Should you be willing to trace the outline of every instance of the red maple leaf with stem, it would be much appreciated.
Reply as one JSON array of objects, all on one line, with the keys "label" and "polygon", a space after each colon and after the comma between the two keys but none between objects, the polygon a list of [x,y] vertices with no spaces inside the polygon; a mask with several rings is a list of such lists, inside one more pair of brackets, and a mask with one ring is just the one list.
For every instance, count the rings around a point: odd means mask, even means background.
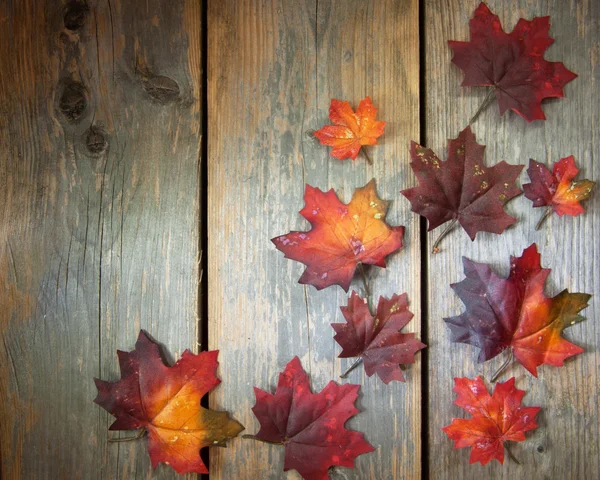
[{"label": "red maple leaf with stem", "polygon": [[536,226],[536,231],[540,228],[544,220],[554,211],[560,216],[565,215],[577,216],[585,211],[580,202],[589,198],[595,183],[586,179],[575,181],[578,171],[573,155],[555,162],[551,173],[546,166],[531,159],[527,172],[532,182],[523,186],[525,196],[532,201],[534,207],[546,207],[546,211],[541,217]]},{"label": "red maple leaf with stem", "polygon": [[374,451],[373,447],[364,440],[362,433],[346,429],[343,424],[360,411],[354,406],[360,386],[351,384],[339,385],[331,380],[322,391],[316,394],[311,392],[308,377],[298,358],[294,357],[280,375],[278,384],[275,394],[271,394],[255,387],[256,403],[252,410],[260,423],[260,430],[256,435],[243,437],[285,446],[284,471],[295,469],[306,480],[326,480],[328,476],[328,469],[333,466],[341,466],[353,468],[355,458],[362,454]]},{"label": "red maple leaf with stem", "polygon": [[442,429],[454,443],[455,449],[471,447],[470,463],[480,462],[483,466],[495,459],[503,464],[505,448],[513,460],[519,463],[509,450],[505,442],[521,442],[525,440],[525,432],[538,428],[535,418],[541,407],[522,407],[522,400],[526,392],[516,388],[514,377],[503,383],[497,383],[491,396],[480,376],[472,380],[467,378],[455,378],[456,405],[472,414],[470,419],[453,419],[452,423]]},{"label": "red maple leaf with stem", "polygon": [[455,52],[451,61],[465,73],[462,86],[484,86],[491,87],[482,105],[469,123],[472,124],[491,99],[494,92],[498,101],[501,116],[506,110],[511,109],[529,122],[545,118],[541,105],[543,99],[553,97],[564,97],[563,86],[578,76],[566,68],[562,62],[550,62],[544,59],[544,53],[554,41],[548,34],[550,26],[549,17],[537,17],[530,21],[521,18],[511,33],[505,33],[498,17],[491,12],[485,3],[481,3],[476,10],[470,22],[471,39],[469,42],[449,41],[449,46]]},{"label": "red maple leaf with stem", "polygon": [[368,376],[376,373],[386,385],[393,380],[404,382],[405,378],[399,364],[411,364],[415,362],[415,353],[427,346],[417,340],[414,333],[403,333],[399,332],[411,321],[413,315],[408,309],[408,298],[406,294],[394,295],[389,299],[380,296],[375,318],[370,313],[367,300],[360,297],[356,292],[353,292],[347,306],[340,307],[347,323],[337,323],[331,324],[336,333],[334,340],[343,347],[339,358],[360,357],[341,378],[345,378],[360,362],[364,362],[365,370]]}]

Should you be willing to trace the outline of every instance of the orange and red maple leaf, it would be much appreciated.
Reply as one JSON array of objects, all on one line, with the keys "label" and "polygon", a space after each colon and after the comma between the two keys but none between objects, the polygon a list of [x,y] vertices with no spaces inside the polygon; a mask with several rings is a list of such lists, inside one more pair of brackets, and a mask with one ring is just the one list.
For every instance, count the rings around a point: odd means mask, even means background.
[{"label": "orange and red maple leaf", "polygon": [[458,396],[454,403],[472,415],[470,419],[453,419],[452,423],[442,429],[455,444],[455,449],[471,447],[470,463],[480,462],[483,466],[495,458],[502,464],[504,460],[504,441],[520,442],[525,440],[525,432],[538,428],[535,418],[541,407],[525,407],[521,406],[525,392],[516,388],[514,377],[503,383],[497,383],[491,397],[481,377],[472,380],[467,378],[455,378],[455,385],[454,390]]},{"label": "orange and red maple leaf", "polygon": [[314,132],[315,137],[324,145],[332,146],[331,156],[342,160],[347,158],[356,159],[362,147],[366,145],[376,145],[378,137],[384,134],[385,122],[375,120],[377,111],[370,98],[368,96],[360,102],[358,109],[355,113],[348,102],[332,99],[330,104],[329,117],[333,125],[327,125]]},{"label": "orange and red maple leaf", "polygon": [[343,204],[332,189],[326,192],[308,185],[304,196],[305,206],[299,213],[312,224],[311,230],[304,232],[293,232],[272,239],[277,249],[281,250],[286,257],[303,263],[308,266],[298,282],[302,284],[310,284],[320,289],[336,284],[347,290],[358,266],[364,264],[385,267],[385,257],[402,247],[404,226],[391,227],[384,221],[389,203],[380,199],[376,192],[375,181],[371,180],[366,186],[356,189],[349,204]]},{"label": "orange and red maple leaf", "polygon": [[197,355],[186,350],[175,364],[169,367],[163,363],[158,345],[150,339],[145,332],[141,330],[134,350],[130,352],[117,351],[121,370],[122,379],[113,383],[95,379],[98,395],[94,401],[117,418],[109,430],[134,430],[145,429],[148,437],[148,449],[154,469],[161,462],[169,465],[179,473],[209,473],[198,453],[202,447],[215,445],[224,445],[225,441],[236,436],[243,430],[243,426],[228,416],[227,412],[219,412],[206,409],[200,406],[200,399],[221,382],[216,376],[218,351],[203,352]]}]

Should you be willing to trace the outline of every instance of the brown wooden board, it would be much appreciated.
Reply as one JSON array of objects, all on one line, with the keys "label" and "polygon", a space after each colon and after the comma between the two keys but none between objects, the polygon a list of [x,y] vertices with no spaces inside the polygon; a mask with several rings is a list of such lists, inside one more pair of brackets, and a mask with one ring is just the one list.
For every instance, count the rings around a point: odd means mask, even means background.
[{"label": "brown wooden board", "polygon": [[[552,216],[539,232],[533,229],[541,214],[524,195],[510,202],[507,211],[518,218],[518,222],[502,235],[479,234],[473,244],[464,231],[456,229],[442,242],[440,254],[429,256],[429,419],[429,465],[431,478],[527,478],[578,479],[597,478],[600,467],[598,405],[599,356],[598,299],[600,276],[597,241],[600,224],[600,197],[597,193],[584,205],[588,212],[577,218]],[[495,461],[486,466],[468,464],[469,449],[453,450],[452,443],[440,429],[451,422],[453,417],[463,418],[466,413],[454,405],[453,377],[484,375],[487,381],[505,359],[501,356],[483,365],[476,363],[478,350],[471,346],[450,343],[449,332],[442,319],[463,312],[463,305],[448,285],[463,279],[461,256],[491,264],[499,274],[507,275],[510,255],[519,255],[534,241],[542,252],[542,266],[553,269],[545,290],[551,296],[568,287],[569,291],[594,294],[590,306],[582,312],[587,320],[567,330],[566,336],[586,349],[585,353],[567,361],[562,368],[545,366],[538,369],[539,379],[534,378],[521,366],[513,366],[500,378],[501,382],[515,375],[517,387],[528,391],[523,403],[542,407],[538,429],[528,435],[525,443],[511,444],[511,450],[521,463],[520,467],[506,458],[504,466]],[[566,98],[544,102],[544,109],[548,120],[529,123],[510,111],[500,118],[497,105],[491,105],[472,126],[479,142],[486,145],[486,165],[492,165],[502,160],[515,164],[527,164],[530,158],[550,164],[572,153],[581,167],[580,178],[599,179],[598,98],[600,35],[598,27],[599,2],[561,1],[528,1],[506,2],[498,0],[488,2],[492,11],[498,14],[505,30],[511,31],[520,17],[551,16],[551,36],[557,40],[545,56],[552,61],[560,61],[580,76],[565,87]],[[482,101],[486,91],[476,88],[461,88],[462,72],[450,63],[451,55],[447,40],[469,40],[469,20],[479,2],[428,0],[425,7],[426,68],[426,143],[446,159],[446,138],[455,138]],[[429,234],[429,245],[439,234],[439,230]],[[529,182],[527,174],[523,171],[521,183]]]},{"label": "brown wooden board", "polygon": [[[390,224],[407,226],[405,249],[390,258],[387,270],[372,268],[370,276],[375,296],[407,292],[415,318],[407,330],[420,331],[420,271],[419,222],[399,193],[410,174],[408,148],[410,139],[419,139],[419,105],[418,2],[374,1],[256,1],[209,1],[208,20],[208,102],[209,348],[221,350],[223,388],[211,395],[212,408],[231,410],[251,435],[259,430],[251,409],[255,401],[252,386],[273,392],[280,372],[294,355],[298,355],[310,376],[314,392],[320,390],[353,362],[336,359],[341,350],[335,341],[330,323],[343,321],[339,308],[348,301],[345,292],[336,286],[320,291],[297,284],[304,266],[287,259],[271,243],[270,238],[309,226],[297,213],[302,207],[305,182],[325,190],[333,187],[344,201],[349,201],[353,190],[376,178],[380,196],[393,201],[388,216]],[[356,460],[357,469],[334,468],[330,478],[419,478],[421,465],[420,406],[420,360],[406,370],[407,383],[385,385],[376,377],[367,378],[361,366],[346,381],[363,385],[358,402],[361,413],[347,423],[350,428],[360,430],[377,450]],[[369,149],[375,166],[369,167],[363,158],[341,162],[328,156],[330,149],[320,145],[306,134],[327,124],[330,98],[348,99],[354,107],[368,94],[379,109],[379,117],[389,123],[379,145]],[[245,439],[211,451],[211,478],[299,478],[296,473],[283,474],[283,448]],[[362,292],[360,280],[350,287]]]},{"label": "brown wooden board", "polygon": [[[131,350],[141,327],[166,346],[172,360],[186,348],[197,348],[198,265],[200,225],[199,156],[201,108],[201,6],[199,2],[121,1],[71,3],[30,0],[17,0],[0,4],[0,425],[1,477],[6,479],[35,478],[133,478],[152,475],[144,441],[109,444],[106,439],[128,434],[107,431],[114,418],[92,402],[96,395],[93,378],[119,379],[116,349]],[[176,478],[173,471],[162,465],[153,478]]]}]

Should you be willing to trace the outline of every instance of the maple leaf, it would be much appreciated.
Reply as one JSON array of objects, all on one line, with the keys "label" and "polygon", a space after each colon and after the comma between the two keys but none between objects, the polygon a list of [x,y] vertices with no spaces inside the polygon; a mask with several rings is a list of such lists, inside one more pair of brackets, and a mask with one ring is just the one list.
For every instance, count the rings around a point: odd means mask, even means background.
[{"label": "maple leaf", "polygon": [[515,357],[532,375],[537,376],[537,367],[543,364],[562,366],[565,359],[583,352],[582,348],[567,341],[560,335],[564,329],[585,318],[577,314],[586,307],[591,295],[579,293],[569,293],[566,289],[551,299],[545,296],[543,289],[550,270],[541,268],[540,262],[541,258],[535,243],[523,251],[523,256],[510,259],[511,270],[507,279],[500,278],[485,264],[473,262],[463,257],[465,280],[451,286],[465,305],[466,311],[459,316],[444,319],[452,331],[453,341],[470,344],[481,349],[478,361],[483,362],[493,358],[506,349],[510,348]]},{"label": "maple leaf", "polygon": [[148,448],[153,468],[160,462],[168,464],[179,473],[209,473],[200,457],[199,450],[206,446],[217,445],[224,446],[225,440],[235,437],[244,427],[230,418],[226,412],[211,411],[200,406],[201,397],[221,382],[216,376],[218,351],[203,352],[197,355],[186,350],[178,361],[171,368],[163,363],[159,347],[144,331],[140,331],[134,350],[130,352],[117,351],[121,372],[121,381],[109,382],[95,379],[98,395],[94,401],[116,417],[116,421],[110,426],[110,430],[132,430],[145,429],[148,436]]},{"label": "maple leaf", "polygon": [[483,231],[499,234],[517,220],[504,212],[504,204],[522,191],[514,184],[524,165],[510,165],[503,161],[492,167],[484,167],[483,160],[485,146],[477,144],[472,129],[468,125],[459,135],[457,139],[448,140],[448,161],[441,161],[432,150],[411,142],[411,165],[420,185],[400,192],[411,202],[412,211],[426,217],[429,222],[430,231],[449,221],[458,221],[473,241],[478,232]]},{"label": "maple leaf", "polygon": [[549,62],[542,57],[554,40],[548,36],[550,26],[549,17],[537,17],[530,21],[521,18],[511,33],[505,33],[498,17],[491,12],[485,3],[481,3],[476,10],[470,22],[471,39],[469,42],[449,41],[449,45],[454,53],[452,60],[465,74],[462,86],[492,86],[499,104],[501,116],[510,108],[529,122],[545,118],[541,105],[543,99],[553,97],[563,97],[563,86],[578,76],[566,68],[562,62]]},{"label": "maple leaf", "polygon": [[285,257],[304,263],[307,267],[298,283],[314,285],[318,290],[334,284],[340,285],[346,292],[357,268],[364,264],[376,265],[385,268],[385,257],[402,247],[404,226],[389,227],[385,221],[385,217],[389,203],[378,198],[374,178],[366,186],[356,189],[349,204],[343,204],[332,189],[325,193],[307,184],[304,197],[305,206],[299,213],[312,224],[312,229],[306,232],[294,232],[271,239],[276,247],[284,253]]},{"label": "maple leaf", "polygon": [[504,442],[508,441],[519,442],[526,440],[524,433],[537,428],[535,418],[541,407],[522,407],[521,403],[526,392],[515,387],[515,381],[514,377],[503,383],[497,383],[491,396],[480,376],[472,380],[467,378],[454,378],[455,384],[454,390],[458,396],[454,403],[470,413],[473,418],[467,419],[453,419],[452,424],[441,429],[455,442],[455,449],[471,447],[470,463],[480,462],[483,466],[495,458],[502,464],[504,460]]},{"label": "maple leaf", "polygon": [[414,315],[408,310],[408,300],[406,294],[392,296],[389,300],[380,296],[376,317],[372,317],[365,299],[353,291],[347,307],[340,307],[347,323],[331,324],[336,333],[334,338],[343,349],[338,358],[361,357],[364,363],[366,374],[371,377],[376,372],[381,379],[386,384],[393,380],[404,382],[405,378],[398,364],[411,364],[415,362],[414,354],[427,346],[415,339],[414,333],[400,333],[401,329],[405,327]]},{"label": "maple leaf", "polygon": [[[533,207],[551,207],[560,217],[565,214],[575,216],[585,211],[579,202],[586,199],[590,196],[595,183],[588,180],[573,181],[579,171],[572,155],[555,162],[551,173],[546,166],[531,159],[527,172],[532,182],[523,186],[525,196],[533,202]],[[538,229],[546,215],[544,215],[538,224]]]},{"label": "maple leaf", "polygon": [[356,159],[363,145],[375,145],[378,137],[384,133],[385,122],[375,120],[377,109],[373,106],[371,98],[367,97],[360,102],[356,114],[348,102],[332,99],[329,112],[329,118],[336,125],[327,125],[313,133],[323,145],[332,146],[331,156],[343,160],[347,158]]},{"label": "maple leaf", "polygon": [[328,478],[327,470],[332,466],[343,466],[353,468],[355,458],[362,454],[374,451],[373,447],[363,439],[364,434],[344,428],[345,422],[360,411],[354,406],[360,386],[348,384],[340,385],[331,380],[320,393],[315,394],[311,392],[307,374],[303,369],[298,357],[294,357],[280,375],[275,395],[254,387],[257,402],[252,409],[260,424],[260,430],[253,438],[271,443],[283,444],[285,449],[284,472],[295,468],[305,480],[324,480]]}]

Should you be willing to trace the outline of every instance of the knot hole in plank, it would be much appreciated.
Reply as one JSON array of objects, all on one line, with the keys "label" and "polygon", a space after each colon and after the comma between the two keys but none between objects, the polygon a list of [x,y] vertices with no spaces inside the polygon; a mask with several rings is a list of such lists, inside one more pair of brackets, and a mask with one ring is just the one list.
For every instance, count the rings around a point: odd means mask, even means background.
[{"label": "knot hole in plank", "polygon": [[84,134],[84,143],[87,150],[91,155],[96,156],[100,156],[105,153],[108,147],[108,142],[106,134],[102,129],[96,126],[92,125]]},{"label": "knot hole in plank", "polygon": [[151,76],[143,79],[143,89],[157,102],[163,104],[167,104],[173,102],[179,98],[180,92],[180,88],[177,82],[169,77],[165,76]]},{"label": "knot hole in plank", "polygon": [[63,83],[59,99],[58,107],[63,116],[70,122],[75,122],[79,120],[87,109],[88,103],[85,86],[79,82],[71,80],[68,80]]},{"label": "knot hole in plank", "polygon": [[89,8],[86,4],[76,1],[74,1],[67,4],[64,15],[64,24],[65,28],[71,31],[77,31],[81,29],[84,25],[86,21],[89,12]]}]

